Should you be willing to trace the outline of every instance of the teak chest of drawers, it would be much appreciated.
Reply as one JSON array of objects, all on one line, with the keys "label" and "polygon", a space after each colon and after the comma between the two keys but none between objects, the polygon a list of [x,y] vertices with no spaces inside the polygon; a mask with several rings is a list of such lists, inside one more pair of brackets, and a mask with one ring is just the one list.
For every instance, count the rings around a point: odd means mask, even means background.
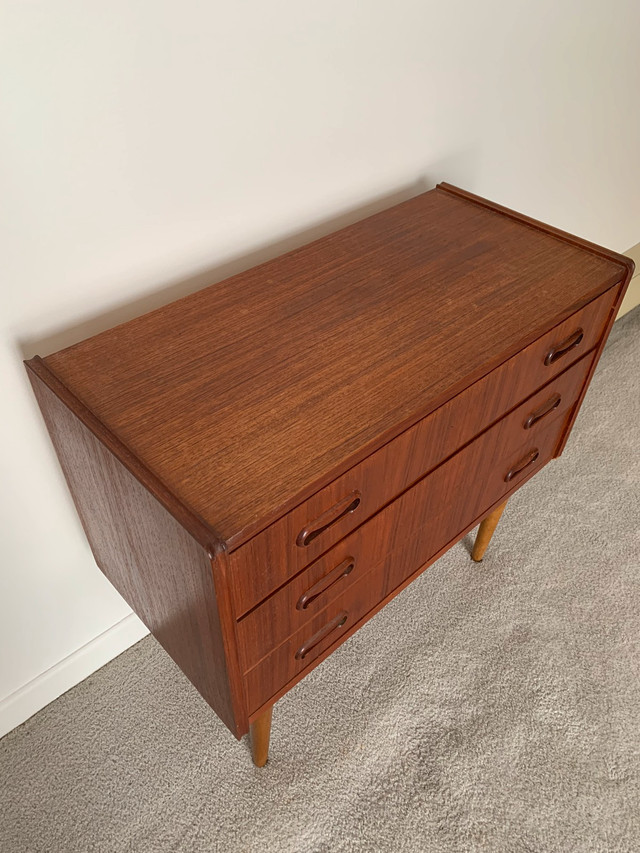
[{"label": "teak chest of drawers", "polygon": [[254,760],[260,767],[267,759],[272,704],[463,535],[482,521],[473,556],[480,560],[508,496],[562,451],[633,270],[632,261],[443,183],[431,191],[288,254],[50,356],[27,361],[30,378],[98,565],[237,738],[251,729]]}]

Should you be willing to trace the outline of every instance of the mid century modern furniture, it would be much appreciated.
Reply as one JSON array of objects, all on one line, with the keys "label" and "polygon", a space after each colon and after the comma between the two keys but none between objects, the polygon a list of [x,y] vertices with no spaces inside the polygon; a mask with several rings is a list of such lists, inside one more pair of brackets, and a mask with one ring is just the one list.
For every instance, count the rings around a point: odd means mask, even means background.
[{"label": "mid century modern furniture", "polygon": [[473,556],[480,560],[508,497],[563,449],[633,270],[632,261],[444,183],[431,191],[292,252],[47,357],[27,361],[28,372],[98,565],[237,738],[251,730],[254,762],[261,767],[267,760],[272,704],[461,537],[482,521]]}]

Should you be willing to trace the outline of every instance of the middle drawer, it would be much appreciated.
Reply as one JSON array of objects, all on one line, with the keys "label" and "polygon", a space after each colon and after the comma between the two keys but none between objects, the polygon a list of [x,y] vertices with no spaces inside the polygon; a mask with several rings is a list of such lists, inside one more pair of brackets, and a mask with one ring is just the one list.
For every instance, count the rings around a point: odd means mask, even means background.
[{"label": "middle drawer", "polygon": [[[589,355],[549,383],[489,430],[447,461],[301,572],[237,622],[238,644],[241,666],[245,672],[293,633],[312,620],[337,598],[395,550],[404,554],[401,560],[417,567],[445,545],[487,508],[536,470],[553,455],[565,418],[575,403],[594,356]],[[539,455],[527,465],[526,452],[535,448]],[[518,468],[522,465],[505,483],[504,475],[510,467]]]}]

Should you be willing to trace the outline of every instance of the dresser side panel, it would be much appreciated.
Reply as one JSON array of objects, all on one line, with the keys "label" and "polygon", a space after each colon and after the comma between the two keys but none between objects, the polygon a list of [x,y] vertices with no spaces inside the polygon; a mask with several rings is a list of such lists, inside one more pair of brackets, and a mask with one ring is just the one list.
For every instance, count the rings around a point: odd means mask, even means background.
[{"label": "dresser side panel", "polygon": [[[233,701],[215,585],[212,558],[205,550],[67,407],[32,370],[28,370],[34,391],[98,566],[208,703],[237,738],[246,727],[244,710]],[[234,637],[227,637],[227,647],[235,642]]]}]

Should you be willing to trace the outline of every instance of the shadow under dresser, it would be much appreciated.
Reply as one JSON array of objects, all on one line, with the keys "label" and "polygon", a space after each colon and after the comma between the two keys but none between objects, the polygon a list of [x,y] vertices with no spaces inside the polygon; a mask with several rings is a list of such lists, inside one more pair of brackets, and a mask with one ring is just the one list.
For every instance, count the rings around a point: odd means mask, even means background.
[{"label": "shadow under dresser", "polygon": [[272,705],[437,558],[481,521],[472,557],[480,561],[509,496],[562,451],[633,271],[631,260],[451,186],[439,187],[312,243],[49,356],[25,363],[97,564],[236,737],[251,731],[254,762],[261,767],[267,761]]}]

